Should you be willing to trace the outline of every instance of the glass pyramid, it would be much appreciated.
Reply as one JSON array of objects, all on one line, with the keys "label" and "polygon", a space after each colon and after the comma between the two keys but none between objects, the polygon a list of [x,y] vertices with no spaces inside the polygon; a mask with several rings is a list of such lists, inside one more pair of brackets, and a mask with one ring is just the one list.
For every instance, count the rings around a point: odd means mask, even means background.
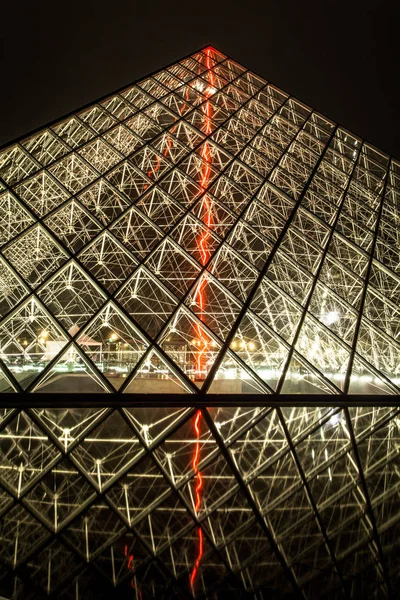
[{"label": "glass pyramid", "polygon": [[399,477],[400,302],[399,163],[213,48],[207,47],[0,150],[0,392],[0,594],[12,599],[169,598],[312,598],[389,597],[399,589],[396,547],[400,544]]}]

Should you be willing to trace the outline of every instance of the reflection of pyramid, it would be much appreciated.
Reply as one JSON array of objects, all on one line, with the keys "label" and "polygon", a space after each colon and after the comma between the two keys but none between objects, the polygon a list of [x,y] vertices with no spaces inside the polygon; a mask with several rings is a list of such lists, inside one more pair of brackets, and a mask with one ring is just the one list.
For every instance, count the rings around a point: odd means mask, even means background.
[{"label": "reflection of pyramid", "polygon": [[[0,423],[0,592],[13,598],[110,598],[127,588],[135,599],[192,597],[269,598],[299,592],[304,598],[385,597],[396,591],[400,474],[396,464],[400,440],[397,401],[400,385],[400,309],[399,192],[400,164],[210,47],[0,150],[0,391],[8,393]],[[64,392],[77,408],[12,408],[14,392],[41,394],[45,406],[62,406]],[[176,407],[208,403],[209,409],[163,408],[163,397]]]}]

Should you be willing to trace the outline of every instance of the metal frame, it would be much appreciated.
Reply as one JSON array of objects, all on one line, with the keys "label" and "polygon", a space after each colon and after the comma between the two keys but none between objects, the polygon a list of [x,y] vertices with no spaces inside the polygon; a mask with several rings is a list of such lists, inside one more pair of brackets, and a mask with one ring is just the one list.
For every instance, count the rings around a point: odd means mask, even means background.
[{"label": "metal frame", "polygon": [[398,566],[390,549],[398,546],[400,472],[396,463],[399,445],[400,335],[400,245],[397,202],[400,164],[214,49],[208,46],[0,149],[0,401],[0,592],[16,599],[46,596],[57,598],[111,597],[130,588],[136,600],[153,597],[208,598],[214,593],[262,599],[274,592],[301,598],[396,595]]}]

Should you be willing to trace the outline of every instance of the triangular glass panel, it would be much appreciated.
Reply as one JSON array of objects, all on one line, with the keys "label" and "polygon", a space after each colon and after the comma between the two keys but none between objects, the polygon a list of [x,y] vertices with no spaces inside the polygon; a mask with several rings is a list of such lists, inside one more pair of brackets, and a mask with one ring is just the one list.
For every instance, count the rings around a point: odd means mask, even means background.
[{"label": "triangular glass panel", "polygon": [[220,349],[220,342],[209,333],[201,322],[191,313],[185,307],[181,307],[177,311],[164,331],[158,343],[175,364],[177,364],[186,375],[200,387],[201,387]]},{"label": "triangular glass panel", "polygon": [[16,187],[15,190],[23,201],[38,215],[42,217],[65,201],[69,195],[65,189],[52,177],[45,171],[41,171],[36,175],[26,180]]},{"label": "triangular glass panel", "polygon": [[222,339],[225,339],[237,317],[242,306],[237,299],[224,288],[217,279],[213,277],[206,271],[198,280],[195,286],[189,295],[185,303],[196,316],[201,320]]},{"label": "triangular glass panel", "polygon": [[147,268],[179,297],[182,297],[195,280],[200,271],[200,267],[194,259],[186,254],[179,245],[166,238],[145,262]]},{"label": "triangular glass panel", "polygon": [[28,295],[28,291],[22,280],[18,276],[4,260],[5,259],[0,258],[0,319],[12,309],[21,301],[23,297]]},{"label": "triangular glass panel", "polygon": [[0,555],[3,561],[9,566],[15,568],[25,560],[38,546],[42,545],[46,538],[51,537],[49,531],[42,525],[21,505],[16,505],[7,513],[2,518],[2,536],[4,540],[0,549]]},{"label": "triangular glass panel", "polygon": [[149,506],[159,504],[161,498],[171,495],[171,489],[166,479],[158,467],[150,457],[145,457],[130,468],[128,473],[113,486],[107,495],[130,526],[139,520],[147,510]]},{"label": "triangular glass panel", "polygon": [[238,217],[224,206],[222,202],[217,202],[215,198],[210,194],[206,193],[191,210],[192,213],[221,238],[224,239],[231,229]]},{"label": "triangular glass panel", "polygon": [[110,231],[120,240],[123,245],[140,259],[146,256],[162,238],[162,232],[142,213],[133,207],[129,211],[124,213],[111,227]]},{"label": "triangular glass panel", "polygon": [[24,230],[34,223],[34,219],[16,198],[9,192],[4,192],[0,194],[0,246],[2,246],[12,239],[20,234]]},{"label": "triangular glass panel", "polygon": [[115,389],[119,389],[125,379],[130,373],[143,355],[149,345],[146,339],[120,311],[111,301],[82,332],[77,338],[77,342],[84,352],[104,375]]},{"label": "triangular glass panel", "polygon": [[400,384],[400,344],[378,329],[366,319],[362,317],[357,344],[357,353],[359,354],[382,374],[397,386]]},{"label": "triangular glass panel", "polygon": [[215,255],[208,268],[211,273],[236,296],[242,300],[246,299],[257,278],[258,271],[253,267],[229,246],[224,244]]},{"label": "triangular glass panel", "polygon": [[47,469],[62,455],[49,438],[29,416],[28,414],[22,411],[15,416],[2,430],[1,454],[2,474],[2,480],[5,486],[9,486],[19,498],[27,487],[40,478]]},{"label": "triangular glass panel", "polygon": [[102,422],[96,428],[90,432],[90,436],[72,450],[71,455],[77,461],[91,481],[96,485],[100,492],[106,483],[123,471],[127,471],[130,465],[138,456],[144,452],[136,436],[119,411],[115,410]]},{"label": "triangular glass panel", "polygon": [[253,312],[269,325],[283,339],[290,343],[296,332],[297,328],[302,312],[302,308],[275,284],[267,277],[265,277],[258,288],[253,300],[250,306]]},{"label": "triangular glass panel", "polygon": [[83,209],[75,200],[71,200],[64,205],[45,219],[44,223],[51,229],[53,234],[59,239],[73,252],[77,252],[81,247],[85,245],[95,236],[99,233],[101,227],[90,214]]},{"label": "triangular glass panel", "polygon": [[35,512],[40,514],[47,522],[49,527],[55,532],[64,525],[65,521],[70,519],[72,515],[77,514],[82,508],[84,504],[95,497],[95,491],[83,477],[74,465],[65,459],[59,463],[39,481],[26,497],[26,502]]},{"label": "triangular glass panel", "polygon": [[[280,394],[304,394],[308,395],[321,394],[327,394],[331,395],[335,393],[339,393],[339,389],[335,391],[335,387],[329,385],[330,382],[324,380],[321,374],[315,369],[298,353],[294,352],[286,371],[284,380]],[[337,379],[336,383],[338,387],[342,386],[346,375],[344,374],[337,374]]]},{"label": "triangular glass panel", "polygon": [[272,249],[273,243],[267,240],[251,227],[244,221],[240,220],[237,224],[227,240],[230,245],[252,264],[258,268],[262,268]]},{"label": "triangular glass panel", "polygon": [[3,252],[5,256],[16,270],[26,282],[35,288],[46,278],[56,271],[68,258],[66,253],[47,232],[41,225],[37,225],[9,244]]},{"label": "triangular glass panel", "polygon": [[326,287],[318,282],[311,297],[309,308],[310,312],[342,340],[351,346],[357,321],[358,313],[345,302],[338,297]]},{"label": "triangular glass panel", "polygon": [[154,338],[157,334],[177,305],[178,301],[147,269],[140,267],[117,293],[115,298],[119,303],[131,316],[148,334]]},{"label": "triangular glass panel", "polygon": [[30,386],[51,360],[61,352],[67,342],[67,337],[36,298],[32,297],[24,302],[22,306],[3,320],[0,326],[0,339],[1,357],[10,371],[24,389]]},{"label": "triangular glass panel", "polygon": [[343,389],[344,381],[350,354],[349,348],[347,347],[333,336],[328,329],[321,326],[311,316],[307,316],[302,326],[296,345],[297,352],[303,356],[311,365],[322,373],[326,379],[332,382],[334,386]]},{"label": "triangular glass panel", "polygon": [[126,248],[107,231],[101,234],[94,241],[83,249],[78,256],[81,263],[90,271],[94,278],[110,292],[114,292],[121,283],[126,280],[138,264],[137,261]]},{"label": "triangular glass panel", "polygon": [[370,365],[360,358],[355,356],[349,383],[349,394],[376,395],[395,395],[400,393],[399,391],[400,377],[396,388],[393,382],[390,381]]},{"label": "triangular glass panel", "polygon": [[54,133],[47,129],[30,137],[21,143],[36,160],[44,166],[48,165],[67,153],[69,150],[68,146],[59,139]]},{"label": "triangular glass panel", "polygon": [[97,393],[112,392],[112,387],[108,388],[106,384],[97,371],[95,367],[90,364],[83,353],[78,346],[70,344],[67,349],[34,384],[31,391],[35,392],[56,393]]},{"label": "triangular glass panel", "polygon": [[119,190],[124,193],[130,202],[134,202],[149,186],[151,182],[147,177],[127,161],[117,166],[117,167],[106,176],[106,179]]},{"label": "triangular glass panel", "polygon": [[145,358],[137,371],[124,389],[123,393],[144,393],[161,394],[166,393],[170,394],[183,393],[193,393],[194,390],[191,388],[189,382],[185,381],[184,377],[179,373],[157,349],[153,348]]},{"label": "triangular glass panel", "polygon": [[91,316],[105,301],[105,295],[101,291],[83,270],[73,260],[64,267],[38,291],[38,295],[47,308],[49,309],[68,331],[71,335],[75,335],[78,330],[88,321]]},{"label": "triangular glass panel", "polygon": [[72,153],[63,158],[49,168],[51,174],[72,193],[77,193],[96,179],[97,175],[95,171],[83,160],[75,153]]},{"label": "triangular glass panel", "polygon": [[150,219],[159,227],[165,231],[167,231],[171,228],[184,212],[183,207],[176,202],[158,186],[154,186],[137,202],[136,206]]},{"label": "triangular glass panel", "polygon": [[264,394],[269,393],[269,389],[263,386],[262,382],[258,380],[252,371],[246,364],[239,361],[235,353],[228,349],[225,354],[211,383],[207,393],[214,394]]},{"label": "triangular glass panel", "polygon": [[105,142],[100,138],[96,138],[96,139],[84,145],[78,152],[83,158],[95,168],[98,172],[103,173],[111,168],[117,163],[121,161],[122,157],[113,147]]},{"label": "triangular glass panel", "polygon": [[140,433],[147,445],[149,445],[162,436],[165,436],[169,430],[175,429],[178,423],[186,419],[191,409],[187,408],[173,408],[157,407],[152,408],[151,412],[146,408],[134,407],[136,408],[124,408],[123,410],[128,417],[132,422],[134,426]]},{"label": "triangular glass panel", "polygon": [[117,218],[124,210],[130,206],[129,202],[123,195],[118,193],[103,179],[99,179],[94,184],[78,195],[80,202],[101,222],[106,225]]},{"label": "triangular glass panel", "polygon": [[230,345],[231,350],[261,379],[267,383],[270,388],[275,389],[279,380],[289,349],[275,334],[254,315],[249,310],[243,318]]},{"label": "triangular glass panel", "polygon": [[283,252],[278,250],[275,255],[268,269],[267,275],[275,284],[281,288],[295,300],[300,304],[304,304],[312,285],[312,278],[309,272],[301,266],[290,256]]},{"label": "triangular glass panel", "polygon": [[220,242],[215,234],[211,233],[212,225],[210,221],[210,228],[206,226],[189,214],[176,226],[171,234],[173,239],[202,265],[204,265],[208,262],[219,246]]}]

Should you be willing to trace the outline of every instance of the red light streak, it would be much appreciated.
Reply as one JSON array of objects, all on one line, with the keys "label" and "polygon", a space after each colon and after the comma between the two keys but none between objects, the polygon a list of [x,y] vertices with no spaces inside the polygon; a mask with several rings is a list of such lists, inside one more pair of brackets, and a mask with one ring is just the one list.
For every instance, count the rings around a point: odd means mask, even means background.
[{"label": "red light streak", "polygon": [[[176,129],[178,125],[174,125],[174,126],[171,130],[167,135],[166,147],[163,152],[163,156],[166,157],[169,153],[172,146],[172,140],[171,135]],[[158,171],[160,166],[161,160],[159,154],[158,156],[153,170],[151,167],[147,173],[148,178],[151,179]],[[188,101],[189,88],[188,85],[185,94],[185,99],[186,101],[179,110],[180,117],[182,117],[183,111],[185,110],[187,101]],[[150,184],[146,183],[143,187],[144,192],[148,188]]]},{"label": "red light streak", "polygon": [[[198,411],[195,418],[194,427],[196,435],[196,443],[192,463],[192,467],[195,473],[196,484],[195,489],[195,511],[197,516],[200,509],[202,500],[203,479],[198,467],[200,456],[200,427],[201,411]],[[203,199],[206,214],[205,221],[208,229],[199,236],[198,243],[201,264],[205,266],[211,256],[209,246],[210,230],[213,226],[213,218],[211,204],[206,194]],[[212,133],[212,105],[209,99],[214,92],[214,75],[211,69],[211,48],[206,48],[206,65],[210,76],[209,85],[204,92],[206,99],[204,106],[206,137]],[[200,186],[206,190],[210,181],[212,156],[207,138],[204,142],[200,155],[203,161]],[[200,325],[196,325],[199,343],[199,349],[196,353],[196,367],[200,378],[203,370],[203,358],[209,346],[209,338],[205,336]],[[204,550],[204,544],[202,527],[197,527],[198,543],[197,557],[190,575],[190,584],[193,589]],[[204,288],[207,280],[203,278],[197,289],[198,300],[201,318],[206,301]],[[171,136],[177,128],[176,124],[167,135],[166,146],[163,153],[164,158],[168,155],[173,144]],[[160,167],[161,159],[159,154],[153,169],[149,169],[147,174],[150,180],[155,176]],[[129,555],[127,566],[129,570],[133,570],[133,555]],[[181,117],[186,106],[186,101],[179,111]],[[185,100],[188,101],[189,87],[187,87]],[[148,188],[150,184],[145,184],[144,191]],[[130,584],[134,588],[134,578]],[[142,599],[141,592],[139,591],[140,599]],[[127,557],[127,546],[125,555]]]},{"label": "red light streak", "polygon": [[[126,544],[124,547],[124,555],[127,561],[127,569],[133,573],[135,568],[134,565],[134,555],[132,554],[128,554],[128,547]],[[136,585],[135,584],[134,576],[132,576],[130,583],[131,588],[137,592],[139,600],[143,600],[142,598],[142,594],[141,590],[137,589]]]},{"label": "red light streak", "polygon": [[[202,500],[201,493],[203,486],[203,480],[201,471],[198,471],[198,465],[200,457],[200,420],[202,415],[200,410],[197,411],[194,423],[194,427],[196,435],[196,444],[192,464],[192,469],[196,472],[195,503],[195,511],[197,516],[200,509]],[[199,567],[203,554],[203,532],[201,527],[197,527],[198,541],[198,550],[196,560],[190,575],[190,586],[193,588]]]},{"label": "red light streak", "polygon": [[[196,475],[195,498],[195,512],[197,516],[200,509],[202,501],[203,478],[201,473],[198,469],[200,457],[200,427],[201,411],[199,410],[196,414],[194,425],[196,436],[196,443],[192,463],[192,467]],[[202,233],[198,241],[198,246],[200,251],[201,263],[204,267],[211,256],[209,248],[209,239],[211,235],[210,229],[213,227],[213,217],[211,205],[206,193],[203,199],[205,211],[205,221],[208,229]],[[212,130],[212,105],[209,99],[214,90],[214,79],[210,57],[211,48],[207,48],[206,53],[207,57],[206,64],[210,77],[210,86],[206,89],[205,94],[207,99],[205,103],[205,132],[207,136],[211,134]],[[210,180],[211,172],[211,163],[212,159],[209,142],[206,138],[201,153],[204,164],[202,175],[201,184],[202,188],[207,189]],[[196,328],[200,344],[196,359],[196,366],[200,378],[203,370],[203,358],[208,348],[210,340],[203,333],[201,326],[197,324]],[[198,543],[197,557],[190,575],[190,584],[193,590],[204,551],[204,544],[202,527],[197,527]],[[200,318],[201,320],[206,301],[205,287],[207,279],[203,278],[200,283],[197,289],[198,302],[200,310]]]}]

